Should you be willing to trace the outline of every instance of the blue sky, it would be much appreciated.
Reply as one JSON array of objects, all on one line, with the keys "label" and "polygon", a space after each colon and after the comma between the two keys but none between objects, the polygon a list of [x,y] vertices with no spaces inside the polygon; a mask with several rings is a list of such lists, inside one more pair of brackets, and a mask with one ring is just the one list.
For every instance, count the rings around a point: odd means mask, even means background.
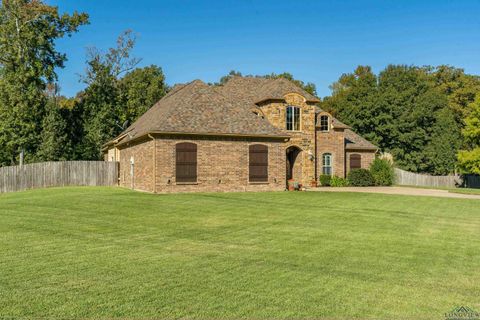
[{"label": "blue sky", "polygon": [[187,82],[198,78],[210,83],[234,69],[246,74],[260,74],[289,72],[299,79],[316,84],[319,96],[330,95],[329,85],[343,73],[350,72],[358,65],[371,65],[376,73],[389,64],[430,65],[448,64],[463,68],[469,73],[480,74],[480,1],[310,1],[304,0],[280,1],[227,0],[219,1],[87,0],[46,0],[51,4],[58,5],[62,12],[83,11],[89,13],[91,22],[72,37],[58,40],[58,49],[68,55],[69,60],[64,69],[58,71],[63,95],[72,96],[84,87],[79,81],[79,74],[84,72],[86,47],[94,46],[103,50],[115,45],[116,38],[124,30],[131,29],[138,34],[138,41],[134,52],[135,56],[143,59],[140,66],[155,64],[161,66],[166,75],[168,84]]}]

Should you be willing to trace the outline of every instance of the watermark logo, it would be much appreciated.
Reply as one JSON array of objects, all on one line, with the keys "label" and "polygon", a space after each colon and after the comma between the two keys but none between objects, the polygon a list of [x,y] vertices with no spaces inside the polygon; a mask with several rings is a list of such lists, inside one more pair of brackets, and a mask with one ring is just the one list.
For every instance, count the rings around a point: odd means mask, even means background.
[{"label": "watermark logo", "polygon": [[480,320],[480,313],[468,307],[464,306],[459,306],[447,313],[445,313],[445,320]]}]

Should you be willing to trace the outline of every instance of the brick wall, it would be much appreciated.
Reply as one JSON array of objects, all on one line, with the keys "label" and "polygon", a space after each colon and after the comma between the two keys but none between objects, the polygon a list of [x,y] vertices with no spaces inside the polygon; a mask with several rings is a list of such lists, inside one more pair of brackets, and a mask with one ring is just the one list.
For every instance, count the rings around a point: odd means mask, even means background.
[{"label": "brick wall", "polygon": [[309,185],[311,180],[315,180],[315,162],[309,159],[309,151],[313,156],[315,152],[315,106],[306,102],[304,97],[298,94],[292,93],[285,96],[285,101],[274,101],[270,100],[263,103],[259,106],[268,121],[273,125],[284,130],[286,129],[286,110],[287,106],[295,106],[301,108],[301,116],[300,131],[287,131],[291,136],[290,141],[284,144],[282,157],[285,158],[285,151],[290,146],[295,146],[303,151],[298,156],[294,166],[293,174],[295,180],[305,185]]},{"label": "brick wall", "polygon": [[[132,182],[130,175],[130,158],[133,154],[135,161],[135,176],[134,185],[135,189],[161,193],[166,192],[191,192],[196,191],[200,192],[253,191],[269,191],[276,190],[280,191],[285,189],[285,158],[282,140],[274,140],[254,141],[250,139],[234,138],[228,138],[198,137],[187,139],[176,136],[157,136],[155,142],[156,147],[155,160],[153,153],[153,143],[151,139],[121,150],[120,176],[121,186],[131,188]],[[175,180],[175,167],[176,150],[175,145],[181,142],[191,142],[197,144],[197,184],[177,184]],[[248,159],[249,153],[249,145],[258,143],[267,145],[269,162],[268,175],[268,183],[249,183],[248,179],[249,173]],[[154,160],[156,164],[156,172],[155,177],[152,171]]]},{"label": "brick wall", "polygon": [[[120,150],[120,186],[144,191],[153,192],[154,190],[154,172],[153,168],[154,162],[154,141],[151,139],[146,139],[134,142],[128,146],[124,145]],[[134,161],[133,171],[130,163],[132,156]]]},{"label": "brick wall", "polygon": [[345,157],[344,129],[331,129],[327,132],[317,131],[317,153],[316,157],[317,163],[317,176],[322,175],[322,168],[323,154],[328,153],[332,154],[332,165],[333,175],[341,177],[345,177],[345,169],[344,165]]},{"label": "brick wall", "polygon": [[355,154],[361,155],[361,167],[365,169],[369,169],[370,165],[373,161],[375,158],[375,151],[357,150],[348,150],[346,153],[346,161],[347,175],[350,170],[350,155]]}]

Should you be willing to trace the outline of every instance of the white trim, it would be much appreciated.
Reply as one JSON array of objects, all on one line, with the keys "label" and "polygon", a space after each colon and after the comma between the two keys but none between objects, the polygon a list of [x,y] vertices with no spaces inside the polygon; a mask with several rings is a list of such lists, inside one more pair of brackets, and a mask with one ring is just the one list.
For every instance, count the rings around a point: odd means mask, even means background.
[{"label": "white trim", "polygon": [[[323,153],[322,154],[322,175],[324,175],[324,168],[330,168],[330,176],[332,176],[334,175],[333,154],[330,152],[325,152]],[[325,156],[329,156],[329,160],[330,164],[331,165],[327,166],[323,163],[325,163]]]}]

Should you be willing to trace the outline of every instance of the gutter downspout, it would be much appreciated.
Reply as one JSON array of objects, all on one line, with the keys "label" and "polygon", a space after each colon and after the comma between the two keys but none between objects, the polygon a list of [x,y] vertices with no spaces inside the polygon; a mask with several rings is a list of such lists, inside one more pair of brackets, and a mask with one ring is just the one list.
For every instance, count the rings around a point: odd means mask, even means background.
[{"label": "gutter downspout", "polygon": [[156,139],[150,134],[148,134],[148,137],[152,139],[153,147],[153,186],[153,192],[156,193],[157,193],[156,175],[157,171],[156,162]]}]

